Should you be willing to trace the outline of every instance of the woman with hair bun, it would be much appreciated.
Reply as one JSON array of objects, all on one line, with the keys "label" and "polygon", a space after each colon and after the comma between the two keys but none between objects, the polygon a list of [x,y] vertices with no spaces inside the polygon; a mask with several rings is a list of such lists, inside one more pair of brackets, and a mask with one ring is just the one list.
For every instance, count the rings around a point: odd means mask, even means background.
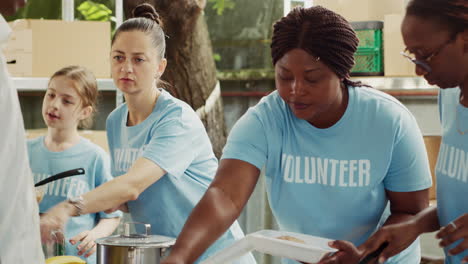
[{"label": "woman with hair bun", "polygon": [[[114,179],[83,195],[59,204],[48,211],[41,219],[41,232],[45,240],[49,230],[62,228],[70,217],[106,210],[110,211],[121,210],[130,212],[133,220],[151,224],[153,234],[177,237],[191,211],[207,189],[213,178],[217,168],[217,161],[207,134],[201,121],[190,106],[172,96],[166,91],[159,88],[160,78],[166,68],[165,49],[165,36],[160,18],[154,8],[148,4],[142,4],[133,9],[134,18],[125,21],[116,31],[112,39],[111,56],[111,72],[115,85],[125,96],[125,103],[115,109],[107,119],[106,125],[111,161],[111,168]],[[201,256],[192,262],[197,262],[230,245],[235,241],[243,237],[243,233],[236,221],[223,231],[223,235]],[[254,264],[256,260],[249,254],[240,259],[238,263]]]},{"label": "woman with hair bun", "polygon": [[[162,263],[169,264],[190,263],[223,233],[239,215],[249,198],[258,180],[261,168],[265,168],[266,186],[270,206],[281,230],[301,233],[338,240],[330,244],[341,251],[325,258],[319,263],[350,263],[362,257],[354,245],[359,245],[381,226],[400,222],[416,214],[428,206],[428,189],[431,185],[430,171],[422,135],[413,116],[399,101],[384,93],[350,80],[349,75],[354,63],[354,55],[359,41],[349,23],[341,16],[320,6],[310,8],[296,8],[274,25],[271,53],[275,71],[276,91],[265,97],[254,107],[248,110],[231,131],[215,179],[202,199],[190,216],[169,257]],[[420,250],[418,240],[408,249],[391,259],[387,263],[415,264],[420,262]],[[284,260],[284,263],[298,263],[293,260]]]},{"label": "woman with hair bun", "polygon": [[414,241],[420,234],[437,231],[436,238],[440,240],[439,246],[444,248],[445,256],[445,263],[468,263],[468,203],[467,199],[468,187],[468,35],[468,0],[411,0],[408,5],[401,29],[406,48],[404,55],[417,65],[415,70],[418,75],[422,76],[431,84],[439,86],[439,111],[442,130],[442,141],[435,170],[437,182],[437,205],[426,209],[407,221],[396,225],[386,226],[369,239],[361,248],[366,252],[370,252],[384,242],[389,242],[388,248],[380,254],[382,261],[398,253]]}]

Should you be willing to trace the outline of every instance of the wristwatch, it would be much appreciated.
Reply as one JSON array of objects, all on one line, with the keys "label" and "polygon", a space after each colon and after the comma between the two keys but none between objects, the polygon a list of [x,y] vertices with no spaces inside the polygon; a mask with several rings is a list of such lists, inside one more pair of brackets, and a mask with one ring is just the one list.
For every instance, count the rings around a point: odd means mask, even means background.
[{"label": "wristwatch", "polygon": [[77,214],[73,216],[81,216],[84,208],[84,200],[82,196],[75,196],[77,197],[72,197],[67,199],[67,202],[71,204],[77,209],[76,213]]}]

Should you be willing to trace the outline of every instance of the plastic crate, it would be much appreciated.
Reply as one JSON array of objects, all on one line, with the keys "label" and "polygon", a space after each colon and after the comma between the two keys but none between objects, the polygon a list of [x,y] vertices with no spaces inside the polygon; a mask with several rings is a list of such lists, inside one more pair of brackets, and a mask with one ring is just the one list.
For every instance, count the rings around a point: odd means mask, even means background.
[{"label": "plastic crate", "polygon": [[355,54],[355,66],[351,70],[351,76],[378,76],[384,74],[383,67],[383,61],[382,50],[378,49],[359,49]]},{"label": "plastic crate", "polygon": [[352,22],[351,24],[356,33],[357,37],[358,37],[359,41],[358,49],[365,49],[369,48],[382,49],[383,47],[382,35],[383,21],[365,21],[363,22]]},{"label": "plastic crate", "polygon": [[376,76],[384,74],[383,63],[383,46],[382,35],[383,21],[364,21],[362,22],[352,22],[351,24],[359,40],[359,44],[355,56],[355,65],[351,71],[351,75],[356,76]]},{"label": "plastic crate", "polygon": [[356,34],[359,40],[359,43],[358,48],[376,48],[381,49],[382,47],[382,31],[380,30],[355,30]]}]

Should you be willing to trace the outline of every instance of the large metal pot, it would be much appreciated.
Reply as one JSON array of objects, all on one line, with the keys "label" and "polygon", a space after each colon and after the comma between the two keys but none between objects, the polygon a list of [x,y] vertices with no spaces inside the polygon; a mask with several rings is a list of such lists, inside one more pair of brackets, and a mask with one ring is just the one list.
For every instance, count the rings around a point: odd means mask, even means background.
[{"label": "large metal pot", "polygon": [[[175,242],[175,238],[157,235],[151,235],[151,228],[150,224],[134,222],[124,224],[125,230],[123,235],[117,235],[103,238],[96,240],[97,248],[97,264],[159,264],[162,258],[166,256],[170,248]],[[131,234],[130,230],[131,224],[143,225],[145,229],[144,233]]]}]

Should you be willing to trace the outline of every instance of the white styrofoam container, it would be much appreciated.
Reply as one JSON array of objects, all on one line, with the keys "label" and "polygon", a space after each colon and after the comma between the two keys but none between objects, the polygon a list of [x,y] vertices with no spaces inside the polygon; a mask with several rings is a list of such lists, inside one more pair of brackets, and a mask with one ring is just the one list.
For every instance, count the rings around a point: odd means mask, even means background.
[{"label": "white styrofoam container", "polygon": [[[298,233],[270,230],[262,230],[257,232],[249,234],[242,239],[237,241],[232,245],[205,260],[200,264],[223,264],[230,263],[240,257],[254,250],[275,256],[311,263],[318,262],[325,254],[338,251],[328,246],[328,242],[333,241],[329,239],[313,236]],[[304,243],[280,239],[278,238],[283,236],[287,236],[302,240]]]}]

